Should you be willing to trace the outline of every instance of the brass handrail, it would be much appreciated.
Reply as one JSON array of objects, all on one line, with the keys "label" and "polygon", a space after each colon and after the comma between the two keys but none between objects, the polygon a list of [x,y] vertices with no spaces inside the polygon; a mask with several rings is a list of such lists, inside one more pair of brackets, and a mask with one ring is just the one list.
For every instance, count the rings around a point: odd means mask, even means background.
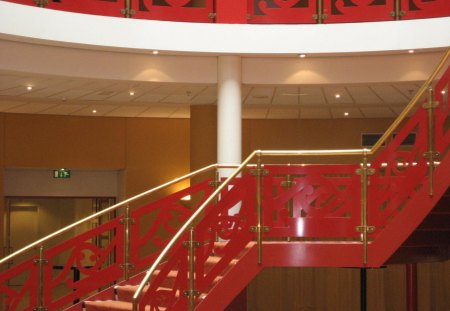
[{"label": "brass handrail", "polygon": [[309,150],[287,151],[265,150],[267,151],[257,150],[253,151],[237,168],[203,203],[191,216],[177,232],[162,251],[145,275],[133,296],[132,303],[133,301],[133,311],[137,311],[139,297],[140,297],[145,286],[156,269],[162,262],[163,260],[174,245],[188,228],[190,228],[198,216],[201,215],[208,205],[221,193],[224,188],[228,186],[233,179],[242,172],[245,167],[249,166],[250,161],[256,156],[275,156],[292,155],[303,156],[320,155],[324,156],[339,155],[365,155],[368,149],[349,149],[347,150],[343,149],[341,150]]},{"label": "brass handrail", "polygon": [[212,164],[210,165],[195,171],[172,180],[154,188],[148,190],[144,192],[123,201],[111,206],[101,211],[82,219],[67,226],[47,236],[36,241],[13,253],[1,259],[0,260],[0,265],[5,263],[9,261],[13,258],[37,246],[39,246],[45,242],[69,230],[74,228],[83,223],[115,210],[120,207],[130,203],[141,198],[164,188],[168,187],[181,181],[190,178],[208,171],[212,169],[216,169],[220,167],[224,167],[231,168],[236,166],[228,165],[224,165],[220,166],[216,164]]},{"label": "brass handrail", "polygon": [[137,311],[137,302],[144,288],[145,284],[147,284],[151,276],[167,254],[185,231],[191,226],[197,217],[201,214],[208,204],[210,204],[223,189],[229,184],[231,180],[239,174],[242,170],[250,161],[256,153],[254,152],[240,165],[205,201],[191,216],[177,232],[162,251],[150,268],[146,273],[138,288],[133,296],[133,311]]},{"label": "brass handrail", "polygon": [[275,156],[310,156],[361,155],[365,156],[375,154],[385,141],[390,137],[400,124],[408,115],[420,99],[441,70],[450,56],[450,46],[436,68],[431,75],[425,82],[407,106],[383,135],[371,149],[312,150],[285,151],[269,150],[256,150],[251,153],[225,181],[221,184],[191,216],[181,228],[176,233],[163,250],[147,272],[135,293],[132,300],[133,304],[133,311],[138,311],[138,300],[145,286],[156,269],[173,246],[187,229],[193,224],[195,220],[204,210],[219,194],[249,163],[256,155]]},{"label": "brass handrail", "polygon": [[448,60],[450,56],[450,47],[448,47],[446,52],[431,75],[424,83],[415,95],[411,101],[391,125],[377,142],[370,150],[368,154],[371,155],[375,154],[382,145],[386,142],[389,137],[391,137],[400,124],[408,115],[411,111],[416,105],[418,101],[422,98],[429,87],[438,74],[442,69]]}]

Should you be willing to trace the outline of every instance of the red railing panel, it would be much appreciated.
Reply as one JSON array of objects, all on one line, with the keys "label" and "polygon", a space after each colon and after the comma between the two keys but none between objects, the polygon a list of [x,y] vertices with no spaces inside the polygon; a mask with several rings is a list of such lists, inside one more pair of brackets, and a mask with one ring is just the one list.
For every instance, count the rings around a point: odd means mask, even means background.
[{"label": "red railing panel", "polygon": [[390,14],[394,12],[394,0],[324,0],[324,12],[325,16],[324,23],[361,22],[386,21],[394,20],[392,15]]},{"label": "red railing panel", "polygon": [[149,0],[132,0],[132,7],[136,12],[133,16],[133,18],[156,20],[169,21],[192,22],[198,22],[209,23],[214,21],[212,16],[210,14],[214,13],[214,0],[204,0],[199,4],[192,0],[167,0],[163,1]]},{"label": "red railing panel", "polygon": [[[232,20],[243,21],[248,20],[248,23],[259,24],[314,24],[318,22],[318,0],[247,0],[247,17],[243,12],[239,12],[242,16],[234,16]],[[217,0],[131,0],[131,9],[134,10],[133,18],[168,21],[191,22],[201,22],[206,23],[215,22],[213,13],[228,15],[228,12],[216,12],[215,4]],[[362,22],[385,21],[394,20],[395,0],[321,0],[323,23],[343,23]],[[49,0],[44,8],[80,13],[119,17],[124,17],[125,0]],[[400,0],[400,19],[414,19],[450,16],[450,6],[447,0]],[[6,0],[6,1],[25,5],[36,6],[35,0]],[[228,9],[225,5],[223,10]],[[218,10],[222,7],[218,6]]]},{"label": "red railing panel", "polygon": [[[335,238],[344,237],[349,238],[358,236],[354,228],[358,225],[360,218],[360,178],[356,173],[358,165],[294,165],[290,166],[264,166],[268,173],[263,179],[264,224],[272,229],[264,237],[288,237],[317,238],[326,237]],[[288,177],[292,184],[287,187]]]},{"label": "red railing panel", "polygon": [[405,20],[410,19],[414,19],[429,18],[450,16],[450,2],[447,0],[401,0],[401,10],[405,13],[401,18]]},{"label": "red railing panel", "polygon": [[[124,250],[124,225],[121,221],[123,217],[118,217],[86,232],[69,239],[62,243],[44,250],[43,257],[47,262],[44,267],[44,299],[43,304],[50,310],[59,310],[76,300],[96,292],[100,288],[123,278]],[[134,266],[134,272],[140,271],[153,261],[171,237],[192,213],[192,209],[181,199],[188,195],[195,197],[201,203],[210,196],[214,189],[209,184],[209,179],[195,185],[188,187],[133,211],[130,216],[137,221],[131,226],[131,262]],[[0,274],[0,295],[4,296],[5,302],[9,307],[8,311],[19,310],[31,310],[37,306],[38,266],[34,264],[34,257]],[[80,280],[73,280],[73,270],[80,272]],[[20,278],[20,288],[16,289],[12,285]]]},{"label": "red railing panel", "polygon": [[292,0],[287,1],[285,0],[248,0],[249,19],[249,23],[260,24],[311,24],[317,22],[314,16],[317,12],[316,1]]}]

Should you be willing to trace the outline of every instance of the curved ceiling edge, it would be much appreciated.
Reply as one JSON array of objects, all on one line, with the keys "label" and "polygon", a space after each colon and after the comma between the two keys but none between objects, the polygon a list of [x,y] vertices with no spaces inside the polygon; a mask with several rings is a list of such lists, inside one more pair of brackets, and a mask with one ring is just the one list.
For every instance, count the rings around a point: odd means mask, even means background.
[{"label": "curved ceiling edge", "polygon": [[251,54],[272,55],[279,55],[295,53],[340,53],[392,51],[410,49],[437,48],[450,46],[450,37],[445,29],[450,29],[450,17],[416,20],[366,23],[350,24],[294,25],[260,25],[188,23],[153,21],[88,15],[44,9],[0,1],[0,38],[23,41],[32,40],[47,44],[66,46],[83,46],[94,49],[100,49],[144,51],[157,50],[175,53]]}]

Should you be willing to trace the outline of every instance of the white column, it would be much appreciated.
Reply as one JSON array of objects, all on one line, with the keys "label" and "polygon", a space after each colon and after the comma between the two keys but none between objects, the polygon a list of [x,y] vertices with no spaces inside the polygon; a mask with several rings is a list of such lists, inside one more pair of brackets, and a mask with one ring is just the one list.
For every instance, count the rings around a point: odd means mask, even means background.
[{"label": "white column", "polygon": [[[217,113],[217,148],[218,164],[240,164],[242,160],[242,114],[241,91],[241,58],[238,56],[218,56],[218,90]],[[220,177],[228,177],[235,170],[231,169],[223,169],[219,171]],[[239,211],[239,206],[235,206],[229,213],[234,214]]]}]

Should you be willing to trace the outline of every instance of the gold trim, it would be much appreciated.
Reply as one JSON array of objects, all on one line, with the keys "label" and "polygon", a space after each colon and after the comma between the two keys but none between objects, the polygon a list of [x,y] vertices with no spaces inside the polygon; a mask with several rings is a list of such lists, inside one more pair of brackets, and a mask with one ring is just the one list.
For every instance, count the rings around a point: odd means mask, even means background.
[{"label": "gold trim", "polygon": [[417,103],[422,97],[433,81],[444,66],[450,56],[450,48],[448,48],[446,52],[434,71],[421,87],[411,101],[407,106],[392,124],[377,142],[370,150],[369,155],[375,154],[382,145],[386,142],[388,138],[392,136],[394,132],[398,127],[407,117],[411,111],[416,105]]}]

